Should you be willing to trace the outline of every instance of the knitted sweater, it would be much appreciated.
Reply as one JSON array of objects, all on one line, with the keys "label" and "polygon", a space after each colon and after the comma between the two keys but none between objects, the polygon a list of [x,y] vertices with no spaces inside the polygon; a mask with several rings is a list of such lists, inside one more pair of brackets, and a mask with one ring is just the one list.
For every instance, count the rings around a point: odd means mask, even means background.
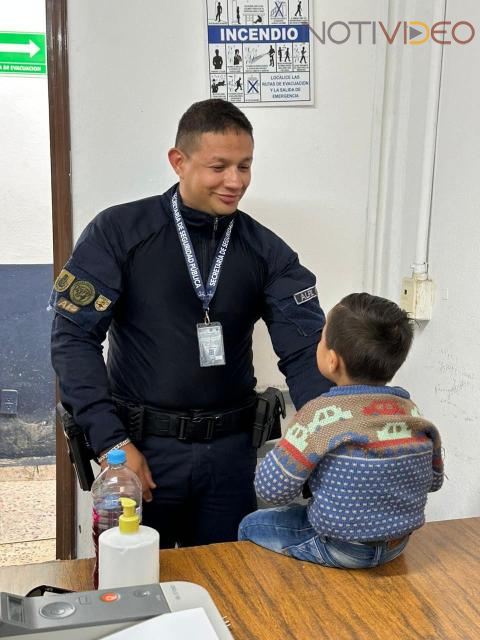
[{"label": "knitted sweater", "polygon": [[345,541],[368,541],[398,538],[424,525],[424,511],[428,492],[439,490],[443,481],[443,467],[440,436],[433,424],[423,418],[405,390],[398,387],[353,386],[337,387],[308,403],[298,412],[283,439],[269,452],[257,471],[255,482],[257,494],[271,504],[286,504],[300,494],[304,483],[307,479],[312,495],[307,508],[310,522],[318,534]]}]

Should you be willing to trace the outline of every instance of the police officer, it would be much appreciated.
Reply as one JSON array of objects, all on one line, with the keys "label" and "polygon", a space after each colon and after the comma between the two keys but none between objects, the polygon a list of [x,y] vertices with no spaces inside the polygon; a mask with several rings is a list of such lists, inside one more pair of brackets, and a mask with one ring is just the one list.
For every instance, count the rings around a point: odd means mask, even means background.
[{"label": "police officer", "polygon": [[[62,403],[82,429],[101,460],[111,448],[124,448],[129,466],[140,476],[144,492],[143,522],[160,530],[162,548],[236,540],[239,521],[256,507],[253,479],[257,455],[252,443],[256,383],[252,361],[252,331],[257,320],[264,318],[294,403],[298,408],[331,386],[316,370],[315,350],[324,321],[312,273],[302,266],[289,245],[237,207],[250,183],[254,136],[250,122],[235,105],[217,98],[193,104],[181,118],[174,147],[167,155],[179,181],[164,194],[109,208],[95,217],[82,233],[67,264],[56,279],[51,302],[55,312],[52,334],[52,360],[59,379]],[[105,365],[101,346],[109,332],[108,360]]]}]

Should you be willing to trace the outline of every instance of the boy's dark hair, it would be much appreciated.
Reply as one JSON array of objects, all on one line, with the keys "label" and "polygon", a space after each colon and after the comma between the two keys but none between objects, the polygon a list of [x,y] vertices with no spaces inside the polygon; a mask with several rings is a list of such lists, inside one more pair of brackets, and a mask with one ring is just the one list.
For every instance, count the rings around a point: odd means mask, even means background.
[{"label": "boy's dark hair", "polygon": [[326,331],[326,343],[328,348],[336,351],[343,360],[349,375],[353,381],[378,384],[390,381],[407,357],[413,338],[413,325],[406,312],[401,309],[392,301],[365,293],[353,293],[342,299],[330,312]]},{"label": "boy's dark hair", "polygon": [[253,128],[249,120],[240,109],[230,102],[216,98],[193,103],[180,119],[175,142],[175,146],[185,152],[189,152],[194,148],[199,135],[210,132],[223,133],[229,130],[238,132],[245,131],[253,138]]}]

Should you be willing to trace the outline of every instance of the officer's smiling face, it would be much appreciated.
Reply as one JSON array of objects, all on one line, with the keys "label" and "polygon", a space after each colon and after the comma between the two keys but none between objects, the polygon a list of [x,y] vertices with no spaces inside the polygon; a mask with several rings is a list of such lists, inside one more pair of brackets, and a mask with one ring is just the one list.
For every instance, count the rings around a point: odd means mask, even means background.
[{"label": "officer's smiling face", "polygon": [[251,166],[253,158],[253,141],[250,135],[244,131],[228,130],[223,133],[204,133],[198,136],[196,144],[187,152],[174,148],[169,151],[169,161],[180,179],[180,194],[185,205],[212,215],[228,215],[234,213],[251,180]]}]

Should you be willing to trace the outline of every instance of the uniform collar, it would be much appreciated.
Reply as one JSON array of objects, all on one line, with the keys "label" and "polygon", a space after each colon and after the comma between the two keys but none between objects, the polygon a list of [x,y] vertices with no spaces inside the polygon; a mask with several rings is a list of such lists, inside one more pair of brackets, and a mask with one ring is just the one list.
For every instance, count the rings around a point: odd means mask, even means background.
[{"label": "uniform collar", "polygon": [[222,215],[214,216],[187,206],[183,202],[178,187],[178,183],[166,192],[169,202],[169,208],[171,213],[171,198],[177,189],[179,208],[185,223],[190,228],[203,229],[212,229],[215,223],[215,220],[218,220],[217,225],[217,231],[221,232],[225,231],[230,221],[237,216],[238,211],[230,215]]}]

